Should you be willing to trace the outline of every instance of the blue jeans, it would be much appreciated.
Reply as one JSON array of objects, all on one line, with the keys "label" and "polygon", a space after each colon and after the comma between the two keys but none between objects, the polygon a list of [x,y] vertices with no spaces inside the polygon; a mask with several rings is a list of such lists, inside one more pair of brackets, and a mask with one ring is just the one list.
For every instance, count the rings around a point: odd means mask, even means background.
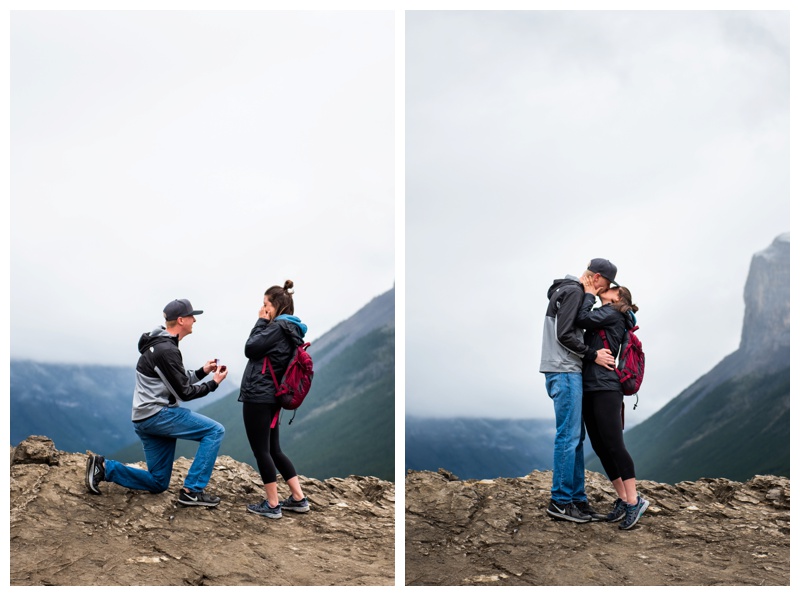
[{"label": "blue jeans", "polygon": [[586,501],[583,443],[586,435],[582,417],[582,374],[577,373],[545,373],[546,389],[553,401],[556,418],[556,432],[554,448],[552,498],[556,502],[563,504],[575,501]]},{"label": "blue jeans", "polygon": [[157,414],[141,422],[134,422],[135,431],[142,441],[148,470],[126,466],[113,460],[105,460],[105,479],[130,489],[145,490],[155,493],[164,492],[169,488],[177,439],[199,441],[199,447],[184,483],[186,489],[193,492],[203,491],[209,481],[224,434],[224,427],[214,420],[181,407],[165,407]]}]

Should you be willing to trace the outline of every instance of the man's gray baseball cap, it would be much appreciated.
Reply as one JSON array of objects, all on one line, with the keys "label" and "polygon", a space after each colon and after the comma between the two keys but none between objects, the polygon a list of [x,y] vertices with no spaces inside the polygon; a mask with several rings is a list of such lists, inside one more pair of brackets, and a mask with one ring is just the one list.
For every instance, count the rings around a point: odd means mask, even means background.
[{"label": "man's gray baseball cap", "polygon": [[587,268],[588,270],[598,274],[609,280],[610,284],[619,285],[614,281],[617,273],[617,267],[607,259],[600,258],[596,258],[591,260]]},{"label": "man's gray baseball cap", "polygon": [[191,303],[188,299],[175,299],[165,306],[163,313],[166,321],[173,321],[180,317],[185,317],[202,314],[203,310],[194,310]]}]

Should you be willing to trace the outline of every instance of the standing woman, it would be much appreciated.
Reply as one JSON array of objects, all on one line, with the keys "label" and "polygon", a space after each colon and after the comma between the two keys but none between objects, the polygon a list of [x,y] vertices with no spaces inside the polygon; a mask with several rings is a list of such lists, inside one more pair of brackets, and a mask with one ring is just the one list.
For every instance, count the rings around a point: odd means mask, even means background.
[{"label": "standing woman", "polygon": [[[247,436],[265,488],[265,499],[260,503],[246,506],[249,512],[275,519],[282,517],[282,510],[304,513],[309,510],[309,503],[304,495],[293,464],[281,450],[279,439],[279,416],[281,408],[275,394],[276,388],[266,360],[268,358],[278,381],[282,378],[298,346],[302,345],[307,328],[294,313],[292,280],[287,280],[283,286],[272,286],[265,293],[258,320],[251,332],[245,346],[245,354],[248,359],[241,385],[238,401],[243,402],[243,420]],[[277,486],[277,471],[292,491],[289,498],[279,502]]]},{"label": "standing woman", "polygon": [[[583,366],[583,415],[586,428],[592,447],[602,464],[618,495],[612,511],[605,517],[608,522],[620,522],[619,529],[629,530],[636,524],[650,503],[637,494],[634,463],[624,444],[622,419],[623,391],[616,370],[609,370],[586,360]],[[582,279],[586,294],[576,319],[576,325],[585,329],[584,344],[595,350],[608,347],[612,354],[618,354],[628,329],[632,329],[636,323],[634,314],[639,308],[633,304],[630,291],[624,287],[613,287],[599,294],[603,306],[592,310],[598,290],[594,287],[591,278]],[[605,343],[601,335],[601,330],[606,334]]]}]

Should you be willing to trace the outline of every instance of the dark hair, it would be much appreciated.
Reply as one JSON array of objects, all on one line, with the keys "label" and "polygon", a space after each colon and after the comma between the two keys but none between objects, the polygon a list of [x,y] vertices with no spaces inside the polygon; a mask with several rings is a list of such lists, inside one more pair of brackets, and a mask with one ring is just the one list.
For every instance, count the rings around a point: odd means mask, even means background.
[{"label": "dark hair", "polygon": [[283,287],[275,285],[269,288],[265,293],[276,310],[276,316],[283,314],[294,315],[294,308],[292,295],[293,293],[293,281],[287,280]]},{"label": "dark hair", "polygon": [[631,294],[629,289],[622,286],[617,287],[619,296],[619,300],[611,305],[612,307],[624,314],[629,310],[632,310],[635,314],[639,309],[637,305],[633,304]]}]

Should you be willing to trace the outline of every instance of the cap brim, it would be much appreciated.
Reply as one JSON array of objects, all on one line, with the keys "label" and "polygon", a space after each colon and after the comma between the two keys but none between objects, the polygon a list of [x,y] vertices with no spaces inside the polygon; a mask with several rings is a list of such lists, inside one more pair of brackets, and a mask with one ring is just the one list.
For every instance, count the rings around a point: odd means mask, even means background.
[{"label": "cap brim", "polygon": [[620,284],[618,282],[611,280],[610,281],[608,277],[603,276],[608,282],[609,280],[610,287],[618,287]]}]

